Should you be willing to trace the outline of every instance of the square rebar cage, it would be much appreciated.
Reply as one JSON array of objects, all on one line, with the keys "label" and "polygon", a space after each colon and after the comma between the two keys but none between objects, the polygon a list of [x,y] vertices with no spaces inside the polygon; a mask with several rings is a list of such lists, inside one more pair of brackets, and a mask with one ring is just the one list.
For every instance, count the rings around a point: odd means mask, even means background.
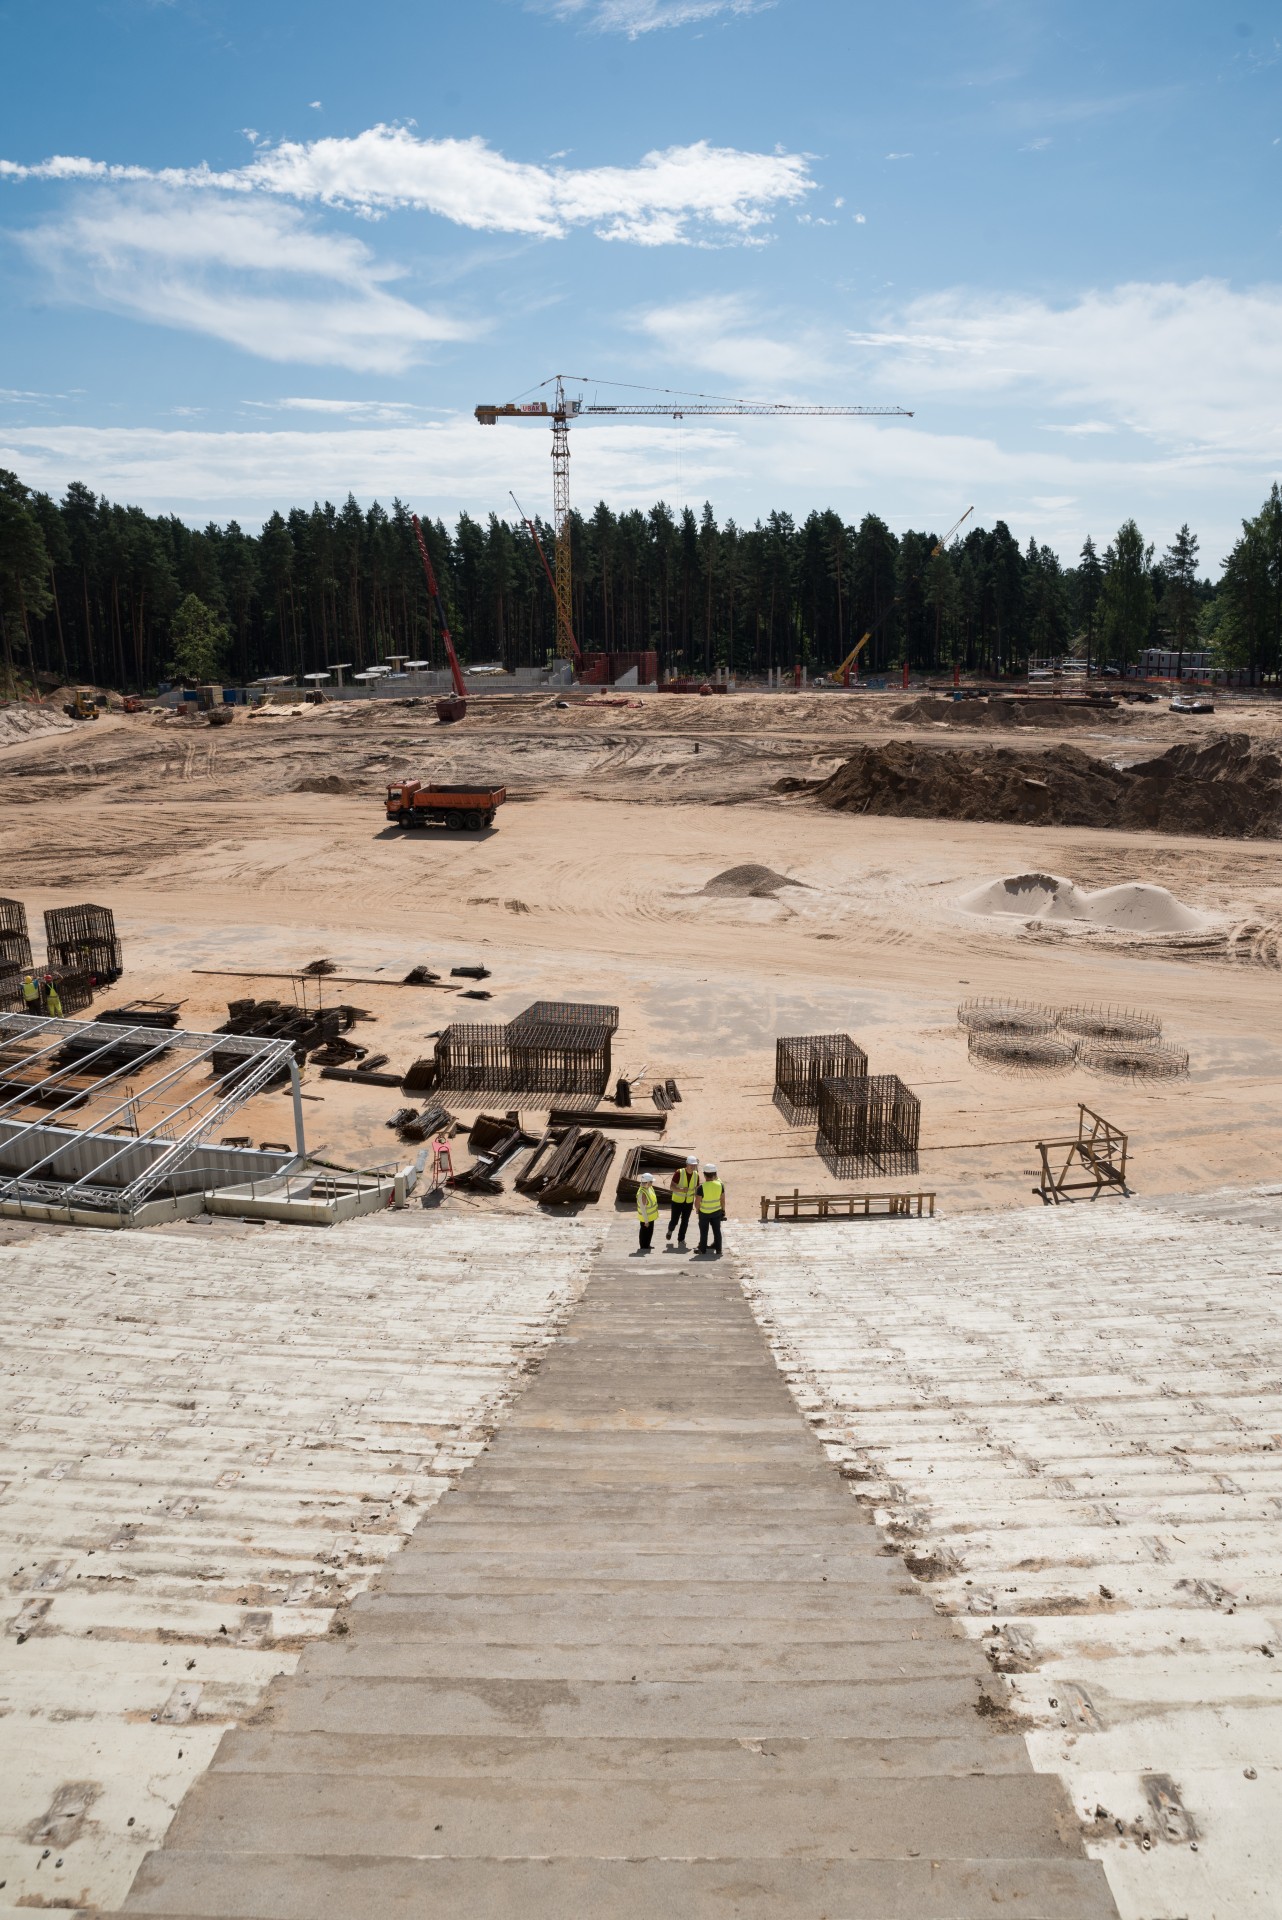
[{"label": "square rebar cage", "polygon": [[80,904],[47,910],[44,915],[49,963],[85,971],[101,982],[117,979],[123,970],[122,948],[116,933],[113,914],[110,909],[90,904]]},{"label": "square rebar cage", "polygon": [[816,1118],[819,1110],[819,1088],[825,1078],[856,1080],[867,1075],[867,1056],[847,1033],[782,1037],[777,1039],[774,1103],[794,1126]]},{"label": "square rebar cage", "polygon": [[840,1178],[912,1173],[918,1170],[920,1101],[896,1075],[863,1076],[856,1078],[823,1078],[819,1087],[817,1149],[831,1173]]},{"label": "square rebar cage", "polygon": [[441,1091],[572,1096],[596,1101],[606,1091],[611,1071],[611,1028],[604,1026],[531,1020],[506,1026],[458,1024],[448,1027],[436,1043],[437,1086]]}]

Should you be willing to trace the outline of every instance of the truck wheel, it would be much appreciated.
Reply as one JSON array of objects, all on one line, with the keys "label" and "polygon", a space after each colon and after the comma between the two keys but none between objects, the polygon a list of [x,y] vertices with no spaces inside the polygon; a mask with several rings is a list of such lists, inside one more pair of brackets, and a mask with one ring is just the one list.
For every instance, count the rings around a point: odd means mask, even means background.
[{"label": "truck wheel", "polygon": [[448,829],[456,831],[461,830],[463,823],[461,815],[456,812],[451,812],[447,817],[446,824]]},{"label": "truck wheel", "polygon": [[465,824],[467,829],[471,831],[480,831],[483,824],[483,817],[480,812],[472,811],[465,816]]}]

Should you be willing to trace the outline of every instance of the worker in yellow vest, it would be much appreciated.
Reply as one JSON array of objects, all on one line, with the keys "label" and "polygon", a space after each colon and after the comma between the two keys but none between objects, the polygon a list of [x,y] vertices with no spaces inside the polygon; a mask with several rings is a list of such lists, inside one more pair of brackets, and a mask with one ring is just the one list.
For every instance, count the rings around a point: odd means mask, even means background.
[{"label": "worker in yellow vest", "polygon": [[639,1223],[639,1241],[638,1254],[647,1255],[651,1249],[655,1225],[659,1210],[658,1196],[651,1175],[643,1174],[640,1179],[637,1192],[637,1215]]},{"label": "worker in yellow vest", "polygon": [[24,1010],[28,1015],[40,1015],[40,990],[33,973],[28,972],[23,976],[22,987]]},{"label": "worker in yellow vest", "polygon": [[55,984],[51,977],[46,976],[45,987],[45,1010],[47,1015],[58,1018],[63,1016],[63,1006]]},{"label": "worker in yellow vest", "polygon": [[666,1246],[671,1247],[675,1230],[677,1247],[684,1250],[688,1224],[697,1196],[699,1181],[699,1166],[697,1155],[688,1155],[685,1165],[674,1174],[670,1190],[670,1216],[665,1238]]},{"label": "worker in yellow vest", "polygon": [[712,1237],[714,1257],[722,1257],[721,1225],[725,1215],[725,1187],[718,1177],[715,1162],[704,1165],[703,1178],[698,1188],[699,1242],[698,1252],[701,1256],[708,1251],[707,1243],[710,1232]]}]

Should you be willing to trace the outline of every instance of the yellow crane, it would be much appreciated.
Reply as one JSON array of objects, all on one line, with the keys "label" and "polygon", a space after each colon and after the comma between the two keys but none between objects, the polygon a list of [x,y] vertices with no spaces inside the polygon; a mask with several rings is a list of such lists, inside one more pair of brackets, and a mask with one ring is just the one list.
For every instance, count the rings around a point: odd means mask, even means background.
[{"label": "yellow crane", "polygon": [[961,527],[974,511],[973,505],[967,508],[946,534],[933,548],[930,556],[932,560],[946,550]]},{"label": "yellow crane", "polygon": [[685,396],[666,389],[637,389],[667,395],[660,403],[595,404],[566,394],[566,381],[591,383],[591,377],[556,374],[540,384],[553,387],[552,399],[477,405],[474,413],[479,424],[490,425],[503,421],[552,423],[552,448],[555,548],[555,596],[558,620],[558,653],[570,659],[577,652],[570,626],[572,603],[569,476],[569,425],[572,420],[591,417],[623,418],[748,417],[912,417],[912,411],[895,406],[802,405],[722,400],[712,396]]}]

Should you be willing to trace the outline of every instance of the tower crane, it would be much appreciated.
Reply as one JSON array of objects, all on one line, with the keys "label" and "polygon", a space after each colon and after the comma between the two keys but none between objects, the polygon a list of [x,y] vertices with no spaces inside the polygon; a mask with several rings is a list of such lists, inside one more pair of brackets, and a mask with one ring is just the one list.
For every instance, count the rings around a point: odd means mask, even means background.
[{"label": "tower crane", "polygon": [[553,387],[552,399],[477,405],[474,415],[480,425],[495,425],[499,420],[551,422],[555,545],[555,584],[559,655],[573,658],[578,652],[570,626],[572,599],[569,478],[569,425],[572,420],[592,417],[625,418],[748,417],[912,417],[912,411],[894,406],[801,405],[723,400],[710,396],[684,396],[667,389],[637,389],[665,393],[662,402],[611,404],[590,403],[566,393],[566,381],[590,381],[590,377],[557,374],[540,384]]}]

